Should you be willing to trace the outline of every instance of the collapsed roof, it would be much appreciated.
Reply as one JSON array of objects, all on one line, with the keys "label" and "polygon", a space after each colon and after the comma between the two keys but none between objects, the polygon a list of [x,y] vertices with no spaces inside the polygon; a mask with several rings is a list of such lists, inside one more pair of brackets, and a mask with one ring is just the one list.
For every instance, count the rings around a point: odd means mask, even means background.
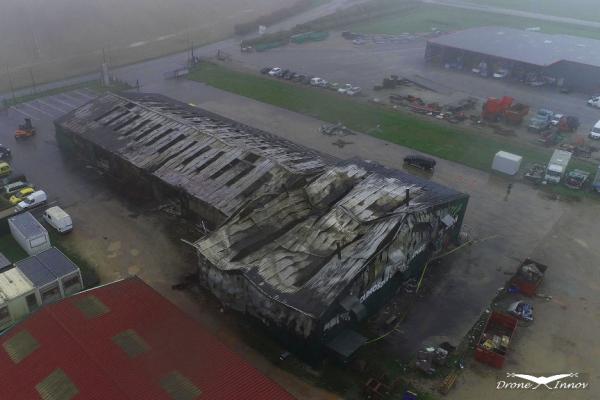
[{"label": "collapsed roof", "polygon": [[392,171],[371,163],[353,160],[330,167],[305,187],[260,197],[232,217],[220,228],[195,244],[200,254],[222,271],[238,271],[266,295],[313,317],[319,316],[391,241],[403,242],[393,256],[400,272],[408,267],[411,256],[422,251],[419,247],[429,245],[429,235],[417,227],[421,224],[427,225],[444,216],[437,216],[432,211],[435,206],[467,197],[460,193],[397,171]]},{"label": "collapsed roof", "polygon": [[219,210],[224,216],[228,216],[244,204],[250,194],[256,191],[268,192],[281,185],[292,185],[303,178],[322,171],[325,164],[325,158],[318,153],[267,133],[160,95],[148,94],[126,94],[122,96],[108,93],[57,120],[56,124],[64,127],[111,153],[115,153],[135,166],[146,171],[166,183],[181,190]]}]

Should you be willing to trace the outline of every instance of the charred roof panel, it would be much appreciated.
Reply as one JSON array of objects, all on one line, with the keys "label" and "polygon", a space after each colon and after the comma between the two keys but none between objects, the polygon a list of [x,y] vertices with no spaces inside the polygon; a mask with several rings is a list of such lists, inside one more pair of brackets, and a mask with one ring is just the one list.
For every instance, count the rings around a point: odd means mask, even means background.
[{"label": "charred roof panel", "polygon": [[245,203],[257,188],[257,182],[270,182],[271,188],[286,185],[321,172],[327,162],[322,155],[283,139],[160,95],[146,94],[129,94],[122,96],[108,93],[59,119],[56,123],[99,146],[118,155],[138,168],[145,170],[172,186],[178,188],[216,208],[226,215],[230,215]]}]

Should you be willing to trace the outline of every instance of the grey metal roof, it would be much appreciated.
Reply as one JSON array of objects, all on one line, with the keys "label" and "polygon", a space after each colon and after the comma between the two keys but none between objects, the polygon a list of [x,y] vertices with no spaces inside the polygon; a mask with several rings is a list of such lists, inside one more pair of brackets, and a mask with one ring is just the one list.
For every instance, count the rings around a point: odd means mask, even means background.
[{"label": "grey metal roof", "polygon": [[600,40],[559,34],[549,34],[504,27],[491,27],[473,28],[451,33],[430,40],[428,42],[483,54],[540,66],[548,66],[561,61],[566,61],[600,67]]},{"label": "grey metal roof", "polygon": [[46,285],[49,283],[56,281],[57,277],[44,266],[34,255],[25,259],[15,263],[15,267],[19,269],[32,283],[36,287],[41,287]]},{"label": "grey metal roof", "polygon": [[36,237],[43,234],[47,232],[45,229],[36,219],[30,212],[24,212],[8,219],[10,220],[19,231],[28,237]]},{"label": "grey metal roof", "polygon": [[78,271],[78,268],[72,261],[56,248],[53,247],[36,255],[27,258],[16,263],[15,266],[22,271],[25,276],[37,287],[43,286],[58,279]]},{"label": "grey metal roof", "polygon": [[65,255],[61,251],[54,247],[53,247],[40,253],[34,256],[52,273],[57,277],[62,277],[77,271],[79,270],[77,266]]}]

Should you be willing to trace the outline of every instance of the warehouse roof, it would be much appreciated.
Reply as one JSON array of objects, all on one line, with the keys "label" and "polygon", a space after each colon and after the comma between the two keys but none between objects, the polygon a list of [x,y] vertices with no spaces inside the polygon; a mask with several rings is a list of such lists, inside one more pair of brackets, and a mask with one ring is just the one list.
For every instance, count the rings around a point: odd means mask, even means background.
[{"label": "warehouse roof", "polygon": [[250,195],[284,185],[293,184],[322,170],[325,164],[323,156],[316,152],[270,134],[175,100],[157,94],[127,94],[120,96],[109,93],[79,108],[57,120],[56,124],[69,130],[124,159],[135,166],[146,171],[170,185],[180,189],[212,206],[227,217],[245,203]]},{"label": "warehouse roof", "polygon": [[15,268],[13,268],[1,273],[0,274],[0,306],[7,301],[21,296],[33,290],[34,289],[32,284],[22,272]]},{"label": "warehouse roof", "polygon": [[345,288],[368,266],[372,259],[385,244],[400,237],[411,237],[414,226],[420,222],[429,223],[435,206],[467,197],[462,193],[399,171],[391,170],[371,162],[350,160],[329,168],[305,187],[282,192],[261,198],[233,217],[217,230],[196,242],[199,253],[221,270],[240,272],[266,295],[313,317],[320,316],[343,293]]},{"label": "warehouse roof", "polygon": [[78,271],[78,268],[72,261],[56,248],[53,247],[36,255],[27,258],[15,263],[16,267],[21,270],[36,287],[42,287],[57,280],[57,279]]},{"label": "warehouse roof", "polygon": [[600,67],[600,40],[559,34],[548,34],[537,32],[504,27],[478,27],[455,32],[431,39],[429,42],[454,48],[526,63],[539,66],[548,66],[561,61],[566,61]]},{"label": "warehouse roof", "polygon": [[214,399],[292,399],[291,395],[259,372],[226,347],[203,328],[138,278],[128,279],[84,292],[42,308],[0,338],[0,384],[3,399],[101,399],[205,400]]},{"label": "warehouse roof", "polygon": [[35,218],[30,212],[24,212],[8,219],[14,224],[17,229],[27,237],[32,237],[41,235],[47,233],[45,229]]}]

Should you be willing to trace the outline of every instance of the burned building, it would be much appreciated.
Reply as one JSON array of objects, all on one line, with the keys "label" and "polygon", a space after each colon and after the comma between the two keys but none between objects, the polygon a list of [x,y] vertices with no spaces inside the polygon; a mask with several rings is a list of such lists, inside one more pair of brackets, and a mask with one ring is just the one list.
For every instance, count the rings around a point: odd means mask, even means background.
[{"label": "burned building", "polygon": [[362,160],[336,160],[260,131],[161,96],[133,94],[121,96],[107,94],[56,121],[57,138],[65,150],[75,152],[116,179],[129,180],[151,189],[153,195],[179,200],[189,215],[209,222],[213,229],[194,243],[198,256],[200,280],[224,305],[254,317],[284,337],[316,348],[331,343],[380,307],[407,278],[418,276],[431,256],[442,252],[458,238],[469,196],[429,181]]}]

